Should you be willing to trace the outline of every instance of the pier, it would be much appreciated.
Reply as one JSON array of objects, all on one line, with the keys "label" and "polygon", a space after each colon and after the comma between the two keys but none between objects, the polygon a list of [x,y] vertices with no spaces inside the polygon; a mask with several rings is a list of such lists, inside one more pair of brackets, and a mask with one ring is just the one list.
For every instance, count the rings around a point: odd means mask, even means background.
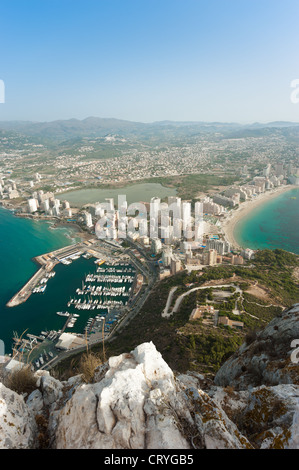
[{"label": "pier", "polygon": [[17,293],[10,299],[6,305],[8,307],[14,307],[26,302],[35,289],[41,282],[43,278],[49,274],[58,263],[63,263],[69,258],[92,251],[96,248],[93,245],[96,240],[92,239],[87,241],[82,242],[69,246],[35,257],[34,261],[38,263],[41,267]]},{"label": "pier", "polygon": [[102,241],[95,238],[90,239],[44,254],[38,256],[34,258],[34,261],[41,266],[40,268],[29,280],[9,301],[6,305],[8,307],[14,307],[26,302],[35,289],[41,282],[44,277],[53,270],[53,269],[58,263],[69,264],[69,260],[76,259],[82,255],[89,255],[96,258],[105,258],[108,262],[111,258],[111,249],[113,248],[119,252],[121,258],[128,258],[128,256],[124,254],[124,250],[121,246],[114,243],[107,243],[107,241]]},{"label": "pier", "polygon": [[19,338],[14,349],[15,353],[22,361],[27,360],[37,369],[48,369],[64,358],[83,350],[89,345],[99,344],[103,341],[113,340],[116,332],[121,332],[130,321],[139,313],[151,290],[156,278],[155,263],[147,258],[145,253],[137,245],[132,245],[133,249],[129,250],[120,246],[112,246],[101,240],[93,239],[38,256],[34,260],[42,266],[31,278],[26,284],[7,304],[12,307],[27,300],[31,293],[38,292],[55,273],[50,271],[59,263],[66,264],[81,257],[88,258],[95,257],[93,272],[86,274],[82,283],[76,290],[76,294],[67,302],[67,306],[74,309],[91,311],[82,333],[68,333],[75,338],[76,344],[66,351],[60,351],[61,336],[70,328],[72,328],[79,317],[79,313],[65,312],[55,312],[66,317],[62,328],[57,331],[42,331],[39,336],[27,334],[27,338]]},{"label": "pier", "polygon": [[52,264],[42,266],[30,279],[20,290],[19,292],[12,297],[6,305],[8,307],[13,307],[25,302],[26,302],[32,293],[34,288],[39,284],[46,274],[50,272],[57,263],[50,263]]}]

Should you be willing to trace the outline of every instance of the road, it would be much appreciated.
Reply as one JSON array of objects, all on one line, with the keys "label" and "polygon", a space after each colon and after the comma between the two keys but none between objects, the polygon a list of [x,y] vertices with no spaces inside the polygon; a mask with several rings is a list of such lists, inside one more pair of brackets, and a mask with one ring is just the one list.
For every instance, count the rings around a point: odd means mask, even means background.
[{"label": "road", "polygon": [[[232,284],[224,284],[226,285],[208,286],[202,286],[193,288],[182,294],[177,298],[174,306],[171,312],[168,313],[168,317],[177,312],[184,298],[185,297],[198,290],[202,290],[211,288],[216,289],[218,289],[224,287],[233,287],[237,290],[236,291],[242,293],[241,289],[237,286]],[[166,310],[167,304],[162,314],[162,316],[166,316],[163,314]]]},{"label": "road", "polygon": [[[136,247],[136,245],[132,243],[132,244],[146,260],[148,271],[142,264],[128,249],[128,253],[136,267],[145,275],[148,280],[148,284],[142,287],[138,294],[133,300],[132,305],[128,313],[124,315],[120,321],[107,336],[103,337],[105,342],[109,342],[113,340],[116,332],[121,333],[132,319],[138,314],[139,314],[142,308],[152,291],[152,290],[156,283],[158,277],[157,274],[157,269],[154,261],[148,259],[147,254],[143,252],[140,247]],[[44,365],[42,369],[49,370],[65,359],[81,352],[87,351],[86,345],[72,350],[63,352]],[[88,343],[88,346],[100,345],[103,341],[103,338],[92,343]],[[139,268],[141,264],[142,270]]]},{"label": "road", "polygon": [[167,301],[165,308],[162,313],[162,317],[167,317],[171,316],[173,312],[169,313],[168,314],[169,307],[171,304],[173,296],[175,292],[178,288],[178,286],[174,286],[176,287],[172,287],[169,293]]}]

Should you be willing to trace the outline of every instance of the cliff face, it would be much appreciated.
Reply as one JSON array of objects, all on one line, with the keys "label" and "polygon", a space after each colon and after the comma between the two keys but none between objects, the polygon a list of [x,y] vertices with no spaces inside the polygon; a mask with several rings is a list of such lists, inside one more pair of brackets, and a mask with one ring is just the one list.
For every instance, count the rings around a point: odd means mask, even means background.
[{"label": "cliff face", "polygon": [[[130,353],[111,358],[106,364],[98,369],[93,383],[85,385],[79,375],[65,382],[58,381],[45,372],[36,373],[37,389],[26,399],[0,384],[0,448],[26,448],[39,447],[43,442],[49,447],[60,449],[85,448],[112,449],[142,449],[263,448],[299,448],[299,404],[298,365],[290,363],[290,338],[297,334],[299,321],[299,307],[295,307],[270,323],[259,336],[261,344],[268,343],[272,338],[275,350],[280,352],[281,356],[272,359],[282,362],[278,371],[271,366],[271,355],[261,350],[253,362],[252,348],[259,343],[257,338],[249,345],[243,345],[239,352],[224,365],[217,374],[215,383],[208,382],[203,376],[191,372],[179,375],[175,375],[152,343],[143,343]],[[250,362],[261,372],[268,385],[261,385],[253,380],[255,373],[247,371]],[[288,344],[287,353],[282,346]]]},{"label": "cliff face", "polygon": [[231,385],[238,389],[246,389],[250,386],[257,386],[263,384],[270,385],[287,384],[291,383],[299,385],[299,370],[298,359],[293,358],[295,351],[293,343],[297,340],[299,345],[299,304],[295,304],[293,307],[283,312],[274,319],[260,332],[248,339],[234,355],[230,357],[217,373],[215,379],[216,384],[222,386]]},{"label": "cliff face", "polygon": [[36,423],[42,415],[47,422],[47,432],[51,447],[59,449],[87,448],[118,449],[178,449],[201,448],[242,448],[251,447],[249,442],[241,433],[218,404],[199,387],[198,377],[189,375],[175,377],[172,371],[164,361],[152,343],[146,343],[139,346],[131,353],[109,359],[108,364],[98,371],[94,384],[83,384],[80,377],[75,377],[66,382],[58,382],[46,372],[37,373],[37,385],[40,387],[29,396],[26,403],[23,398],[2,386],[4,401],[2,405],[0,436],[0,447],[32,447],[37,440],[38,431]]}]

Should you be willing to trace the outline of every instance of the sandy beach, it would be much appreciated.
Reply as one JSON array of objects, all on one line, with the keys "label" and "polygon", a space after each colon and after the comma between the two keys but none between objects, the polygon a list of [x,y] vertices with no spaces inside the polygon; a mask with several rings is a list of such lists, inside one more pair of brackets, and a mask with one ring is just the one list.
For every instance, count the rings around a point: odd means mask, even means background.
[{"label": "sandy beach", "polygon": [[222,225],[222,231],[226,239],[234,248],[239,249],[241,248],[237,242],[234,237],[234,232],[236,224],[244,217],[248,215],[251,211],[259,206],[285,192],[298,187],[294,185],[284,185],[284,186],[273,189],[259,195],[253,200],[246,201],[241,203],[238,209],[232,210],[228,216],[223,220]]}]

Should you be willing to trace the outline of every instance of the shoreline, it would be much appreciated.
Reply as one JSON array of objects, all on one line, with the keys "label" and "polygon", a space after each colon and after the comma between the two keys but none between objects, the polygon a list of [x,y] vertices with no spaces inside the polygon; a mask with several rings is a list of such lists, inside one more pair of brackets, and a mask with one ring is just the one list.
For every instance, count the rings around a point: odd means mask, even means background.
[{"label": "shoreline", "polygon": [[274,198],[284,193],[293,189],[299,189],[299,186],[293,185],[284,185],[283,187],[279,187],[266,192],[261,194],[255,199],[242,202],[238,209],[237,208],[234,212],[233,208],[230,213],[223,221],[221,225],[222,232],[226,240],[236,249],[242,249],[247,247],[241,247],[237,241],[236,241],[234,233],[236,225],[244,218],[250,214],[253,210]]},{"label": "shoreline", "polygon": [[78,239],[82,242],[89,239],[94,237],[95,236],[91,233],[82,229],[78,223],[74,222],[69,222],[62,220],[57,220],[53,223],[49,221],[50,225],[49,229],[54,230],[64,229],[68,230],[72,234],[66,234],[66,237],[73,241],[75,243],[77,243],[76,239]]},{"label": "shoreline", "polygon": [[17,212],[17,209],[13,205],[5,203],[2,200],[0,207],[8,211],[15,217],[21,218],[34,221],[39,221],[44,222],[48,224],[50,230],[62,229],[66,229],[69,233],[65,235],[68,239],[72,241],[72,244],[77,242],[76,238],[81,241],[88,239],[94,235],[86,231],[75,221],[69,222],[56,216],[36,215],[29,214],[25,213]]}]

